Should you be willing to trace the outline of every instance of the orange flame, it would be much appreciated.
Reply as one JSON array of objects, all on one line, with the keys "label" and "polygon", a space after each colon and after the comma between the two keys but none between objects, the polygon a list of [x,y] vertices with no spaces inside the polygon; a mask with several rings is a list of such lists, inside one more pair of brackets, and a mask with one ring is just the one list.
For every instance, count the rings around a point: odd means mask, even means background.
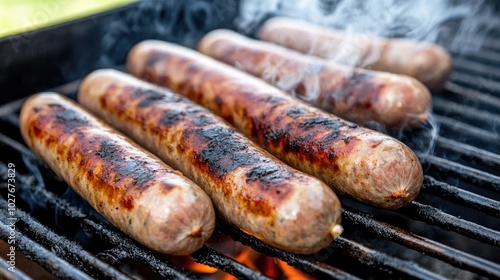
[{"label": "orange flame", "polygon": [[[302,279],[309,280],[314,278],[290,266],[285,262],[275,258],[267,256],[239,243],[224,235],[218,234],[211,239],[207,246],[220,252],[251,269],[263,275],[273,279]],[[225,272],[212,267],[197,263],[190,257],[176,257],[172,257],[172,262],[193,272],[204,275],[204,279],[236,280],[237,278]]]},{"label": "orange flame", "polygon": [[184,268],[195,273],[204,274],[212,274],[218,271],[218,269],[202,264],[198,263],[193,260],[191,256],[170,256],[172,257],[168,257],[168,260],[176,265]]}]

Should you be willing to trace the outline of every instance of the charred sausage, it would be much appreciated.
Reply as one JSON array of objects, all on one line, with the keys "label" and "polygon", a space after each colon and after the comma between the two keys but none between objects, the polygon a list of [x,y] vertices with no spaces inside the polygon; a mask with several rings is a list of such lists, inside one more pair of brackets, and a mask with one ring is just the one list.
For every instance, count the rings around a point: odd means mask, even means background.
[{"label": "charred sausage", "polygon": [[215,30],[204,36],[198,46],[199,51],[244,71],[261,78],[285,91],[295,94],[302,99],[339,116],[359,124],[368,125],[372,123],[388,128],[395,128],[420,125],[426,120],[431,109],[431,95],[425,86],[414,78],[408,76],[348,67],[333,63],[329,63],[325,60],[301,54],[286,48],[262,41],[250,39],[229,30]]},{"label": "charred sausage", "polygon": [[406,39],[388,39],[360,34],[351,34],[329,28],[322,27],[300,20],[284,18],[271,18],[263,24],[258,35],[260,39],[271,42],[305,53],[329,59],[352,66],[356,65],[365,68],[407,75],[414,77],[430,88],[441,88],[452,70],[452,59],[448,52],[439,45],[414,41]]},{"label": "charred sausage", "polygon": [[184,97],[140,80],[132,76],[112,70],[101,70],[88,75],[82,83],[78,95],[79,102],[118,128],[157,155],[170,165],[180,170],[203,188],[210,196],[218,213],[227,221],[249,233],[274,246],[294,253],[309,254],[317,251],[326,246],[342,232],[339,200],[330,188],[320,180],[304,173],[291,168],[260,148],[216,115]]},{"label": "charred sausage", "polygon": [[215,212],[209,198],[200,187],[177,171],[168,166],[155,156],[140,147],[84,110],[70,99],[54,93],[45,93],[31,96],[23,105],[20,115],[20,129],[25,142],[39,156],[98,212],[118,228],[149,248],[166,254],[186,255],[198,250],[213,233],[215,222]]},{"label": "charred sausage", "polygon": [[414,152],[398,140],[370,129],[360,127],[301,101],[255,77],[189,49],[171,43],[156,41],[145,41],[136,45],[130,52],[127,59],[127,67],[134,74],[152,82],[174,89],[226,119],[250,138],[280,159],[298,169],[320,178],[334,189],[336,193],[347,194],[361,201],[387,209],[394,209],[404,206],[413,200],[419,192],[423,178],[422,168]]}]

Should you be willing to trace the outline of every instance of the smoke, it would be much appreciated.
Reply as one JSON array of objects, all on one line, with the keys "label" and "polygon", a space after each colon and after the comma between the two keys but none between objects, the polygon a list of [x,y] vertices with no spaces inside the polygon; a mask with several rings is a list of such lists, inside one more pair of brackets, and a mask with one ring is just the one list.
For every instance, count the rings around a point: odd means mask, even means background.
[{"label": "smoke", "polygon": [[[262,1],[254,0],[242,0],[238,25],[240,32],[248,34],[255,32],[259,25],[269,17],[278,16],[283,16],[301,19],[323,26],[344,30],[350,34],[359,34],[367,37],[373,36],[405,38],[429,42],[437,43],[454,52],[472,51],[479,48],[486,35],[500,25],[500,19],[494,16],[494,3],[485,1],[445,0],[428,1],[424,0],[405,1],[397,0],[312,0],[293,1],[277,0]],[[470,38],[475,38],[472,42]]]},{"label": "smoke", "polygon": [[124,63],[126,56],[133,45],[143,40],[150,39],[162,40],[181,44],[193,48],[201,37],[209,31],[219,27],[229,28],[237,12],[237,5],[231,0],[189,0],[183,1],[169,0],[159,1],[145,0],[138,3],[134,9],[130,9],[118,20],[112,21],[104,32],[103,39],[101,43],[101,56],[98,63],[99,67],[113,67]]}]

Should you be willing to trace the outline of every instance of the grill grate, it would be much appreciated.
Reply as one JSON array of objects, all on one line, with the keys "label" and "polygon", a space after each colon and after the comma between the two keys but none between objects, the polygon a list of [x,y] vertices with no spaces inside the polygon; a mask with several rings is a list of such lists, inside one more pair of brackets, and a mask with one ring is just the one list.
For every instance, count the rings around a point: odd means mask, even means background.
[{"label": "grill grate", "polygon": [[[463,55],[455,54],[455,69],[445,90],[434,92],[434,118],[440,127],[432,153],[419,155],[426,173],[421,195],[407,207],[396,211],[375,209],[342,197],[342,214],[345,233],[328,247],[313,255],[303,256],[285,252],[270,246],[219,220],[216,225],[218,231],[265,255],[279,259],[316,278],[349,279],[372,278],[436,279],[449,278],[475,279],[479,277],[500,278],[500,137],[500,86],[499,80],[500,58],[499,39],[491,38],[485,41],[484,50]],[[24,99],[17,99],[0,106],[0,123],[4,129],[0,135],[0,147],[6,152],[0,157],[1,193],[6,198],[7,163],[12,162],[16,165],[16,244],[18,251],[60,279],[133,279],[132,275],[123,267],[132,261],[149,269],[161,278],[189,279],[203,277],[173,264],[168,258],[145,248],[109,224],[80,199],[25,146],[19,132],[19,110]],[[218,250],[205,246],[191,256],[195,262],[215,267],[240,279],[269,279],[259,272],[254,271]],[[13,274],[7,270],[9,266],[3,258],[0,262],[0,276],[9,279],[30,279],[24,272],[18,270]],[[429,130],[401,134],[403,140],[418,149],[417,138],[430,139]],[[74,98],[79,80],[52,89]],[[4,223],[0,223],[0,239],[7,241],[11,229]],[[0,211],[0,220],[5,222],[8,217],[6,211]],[[1,209],[7,209],[7,200],[0,198]]]}]

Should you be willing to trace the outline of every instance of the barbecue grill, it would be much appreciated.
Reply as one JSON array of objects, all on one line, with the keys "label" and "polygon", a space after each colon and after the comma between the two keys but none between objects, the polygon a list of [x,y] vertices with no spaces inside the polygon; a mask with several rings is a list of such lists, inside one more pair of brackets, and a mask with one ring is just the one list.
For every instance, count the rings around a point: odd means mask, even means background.
[{"label": "barbecue grill", "polygon": [[[105,220],[77,195],[26,147],[19,133],[19,110],[27,95],[44,90],[60,92],[74,99],[81,78],[93,70],[102,67],[111,67],[122,70],[126,54],[135,43],[147,38],[162,39],[193,47],[202,35],[215,28],[236,29],[234,20],[238,14],[239,3],[224,0],[206,1],[178,1],[133,3],[101,14],[47,28],[0,39],[0,86],[2,94],[0,98],[0,145],[3,151],[0,157],[0,222],[0,236],[3,241],[0,263],[0,277],[8,279],[27,279],[34,277],[32,269],[37,266],[60,279],[100,279],[165,278],[186,279],[211,277],[211,273],[196,272],[168,256],[151,251],[128,237]],[[274,248],[219,220],[215,231],[268,257],[283,261],[297,270],[316,278],[351,279],[363,278],[380,279],[439,279],[446,278],[477,279],[500,278],[500,35],[498,31],[488,35],[480,49],[466,53],[454,53],[454,70],[444,90],[433,92],[433,122],[417,130],[391,132],[417,152],[424,168],[424,185],[418,198],[405,208],[394,211],[380,210],[341,196],[344,234],[318,253],[306,256],[293,254]],[[231,255],[215,246],[213,240],[191,256],[194,263],[204,264],[225,272],[239,279],[267,279],[273,276],[243,264]],[[16,260],[15,272],[10,271],[8,244],[10,236],[15,236]],[[15,192],[10,191],[7,182],[13,165],[15,169]],[[31,260],[21,268],[21,254]]]}]

